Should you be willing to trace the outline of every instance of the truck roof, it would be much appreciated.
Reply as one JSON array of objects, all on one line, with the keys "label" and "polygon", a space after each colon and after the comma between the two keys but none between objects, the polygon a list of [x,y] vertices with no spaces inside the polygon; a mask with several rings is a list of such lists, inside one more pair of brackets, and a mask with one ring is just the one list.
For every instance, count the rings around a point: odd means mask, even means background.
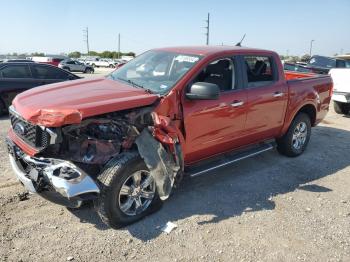
[{"label": "truck roof", "polygon": [[273,51],[265,50],[254,48],[235,46],[223,46],[217,45],[219,46],[180,46],[174,47],[156,48],[156,50],[162,50],[172,52],[184,53],[188,54],[199,55],[209,55],[217,53],[226,52],[235,52],[239,53],[244,52],[259,52],[274,53]]}]

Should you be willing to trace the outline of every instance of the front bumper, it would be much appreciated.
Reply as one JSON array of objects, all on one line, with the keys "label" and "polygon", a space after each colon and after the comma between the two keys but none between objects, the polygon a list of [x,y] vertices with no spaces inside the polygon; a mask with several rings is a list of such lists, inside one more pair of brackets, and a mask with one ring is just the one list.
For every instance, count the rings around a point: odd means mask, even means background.
[{"label": "front bumper", "polygon": [[76,207],[80,206],[83,200],[94,198],[100,193],[99,187],[91,177],[78,167],[72,163],[64,160],[49,158],[38,158],[27,155],[9,139],[7,139],[8,148],[11,166],[18,179],[30,193],[37,193],[55,203],[67,206],[72,206]]}]

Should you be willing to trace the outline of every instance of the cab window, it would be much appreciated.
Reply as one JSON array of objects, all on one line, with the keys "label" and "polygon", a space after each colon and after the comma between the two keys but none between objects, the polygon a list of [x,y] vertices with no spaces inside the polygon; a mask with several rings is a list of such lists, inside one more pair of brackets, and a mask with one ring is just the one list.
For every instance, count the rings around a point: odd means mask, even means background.
[{"label": "cab window", "polygon": [[246,73],[248,85],[248,87],[252,87],[268,85],[277,79],[274,69],[272,61],[273,61],[272,57],[266,56],[244,56],[244,61],[246,68]]},{"label": "cab window", "polygon": [[229,91],[236,88],[235,79],[234,61],[230,58],[226,58],[222,59],[219,59],[212,62],[205,67],[199,74],[195,79],[194,82],[205,82],[215,84],[218,86],[221,91]]}]

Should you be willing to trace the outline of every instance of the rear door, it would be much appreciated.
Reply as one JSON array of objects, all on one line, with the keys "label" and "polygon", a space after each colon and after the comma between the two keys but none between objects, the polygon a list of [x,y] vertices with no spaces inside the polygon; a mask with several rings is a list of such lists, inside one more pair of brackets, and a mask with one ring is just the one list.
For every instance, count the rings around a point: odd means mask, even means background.
[{"label": "rear door", "polygon": [[284,81],[279,81],[278,76],[278,68],[273,56],[255,55],[247,55],[241,57],[245,66],[244,77],[247,89],[247,97],[248,101],[247,106],[247,117],[246,126],[247,142],[251,143],[271,138],[273,138],[278,135],[283,124],[288,98],[288,88]]},{"label": "rear door", "polygon": [[84,72],[85,68],[84,64],[80,63],[82,62],[76,61],[75,60],[76,71],[79,72]]},{"label": "rear door", "polygon": [[239,147],[242,143],[240,139],[244,134],[246,115],[247,94],[242,84],[239,64],[237,59],[230,57],[214,60],[206,66],[191,83],[200,82],[207,82],[217,84],[221,92],[218,100],[189,100],[185,98],[183,103],[184,117],[184,123],[186,132],[185,155],[185,162],[189,163],[198,161],[205,158]]},{"label": "rear door", "polygon": [[10,105],[13,99],[17,94],[36,86],[36,81],[32,77],[32,75],[28,65],[29,64],[9,64],[3,65],[0,69],[0,93],[2,98],[6,104],[6,105]]},{"label": "rear door", "polygon": [[67,61],[66,63],[69,68],[69,70],[74,72],[75,71],[79,71],[76,69],[78,69],[75,61]]}]

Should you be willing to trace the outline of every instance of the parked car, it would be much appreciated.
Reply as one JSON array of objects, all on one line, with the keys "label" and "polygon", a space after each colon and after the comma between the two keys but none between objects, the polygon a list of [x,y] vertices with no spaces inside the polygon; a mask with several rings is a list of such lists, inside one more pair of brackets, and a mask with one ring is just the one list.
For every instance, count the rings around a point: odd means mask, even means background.
[{"label": "parked car", "polygon": [[332,98],[335,112],[339,114],[349,114],[350,112],[350,68],[335,68],[330,70],[329,74],[330,74],[333,80],[334,84],[334,90]]},{"label": "parked car", "polygon": [[174,185],[183,175],[196,176],[204,174],[242,159],[273,149],[276,141],[277,149],[281,154],[291,157],[299,156],[306,150],[311,134],[311,128],[321,122],[328,112],[332,91],[332,78],[328,75],[322,76],[298,72],[284,72],[279,56],[276,52],[240,47],[182,47],[157,49],[146,52],[132,60],[105,78],[81,80],[45,86],[27,91],[17,96],[11,107],[12,126],[7,139],[11,165],[17,177],[30,192],[37,193],[55,202],[73,207],[79,207],[83,201],[93,199],[95,207],[102,220],[115,229],[134,222],[160,208],[163,200],[168,198]]},{"label": "parked car", "polygon": [[58,67],[68,71],[75,72],[80,72],[87,73],[91,74],[94,73],[94,69],[92,66],[88,65],[85,64],[78,61],[70,60],[62,60],[58,66]]},{"label": "parked car", "polygon": [[115,67],[115,63],[111,60],[103,59],[96,58],[96,60],[93,60],[87,61],[87,64],[92,66],[93,67],[108,67],[113,68]]},{"label": "parked car", "polygon": [[335,68],[346,68],[348,64],[344,59],[335,58],[315,55],[316,56],[312,56],[309,62],[305,67],[309,69],[313,72],[319,74],[328,74],[330,69]]},{"label": "parked car", "polygon": [[79,79],[79,77],[71,73],[70,73],[51,65],[23,62],[13,62],[9,63],[4,63],[0,64],[0,112],[2,113],[7,112],[7,108],[11,105],[12,101],[16,95],[22,92],[37,86],[53,83],[69,80]]}]

